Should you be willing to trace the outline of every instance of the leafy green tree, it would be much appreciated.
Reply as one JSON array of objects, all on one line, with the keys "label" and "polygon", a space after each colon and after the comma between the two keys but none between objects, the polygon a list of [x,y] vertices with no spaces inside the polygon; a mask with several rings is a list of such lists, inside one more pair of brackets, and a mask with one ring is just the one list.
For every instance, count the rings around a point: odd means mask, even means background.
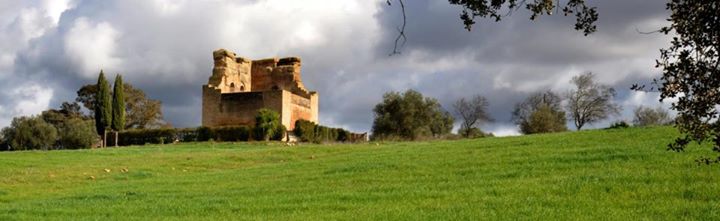
[{"label": "leafy green tree", "polygon": [[[97,137],[92,126],[93,120],[83,115],[80,109],[80,105],[76,103],[72,103],[64,102],[59,109],[50,109],[42,112],[42,113],[39,117],[56,128],[59,133],[59,141],[56,145],[57,148],[82,148],[89,147],[96,141]],[[85,133],[88,129],[91,133],[89,134]],[[90,124],[89,128],[85,126],[89,123]],[[85,124],[77,123],[79,122],[84,122]],[[83,140],[81,142],[77,140]]]},{"label": "leafy green tree", "polygon": [[269,141],[275,134],[281,132],[279,128],[282,124],[280,122],[279,118],[279,114],[275,111],[265,108],[261,108],[263,109],[258,110],[255,120],[256,120],[255,125],[256,139],[259,140]]},{"label": "leafy green tree", "polygon": [[60,109],[50,109],[42,112],[40,116],[44,120],[49,123],[56,127],[60,127],[66,120],[66,119],[73,118],[89,119],[84,116],[80,110],[80,105],[76,103],[62,102]]},{"label": "leafy green tree", "polygon": [[60,139],[60,145],[65,149],[79,149],[90,148],[97,140],[97,135],[94,130],[92,120],[84,120],[80,118],[70,118],[66,119],[62,127],[58,128]]},{"label": "leafy green tree", "polygon": [[[718,109],[720,102],[720,48],[720,1],[714,0],[669,0],[666,6],[670,14],[670,25],[659,30],[664,34],[673,36],[670,47],[661,50],[661,55],[656,67],[662,68],[663,74],[658,83],[661,94],[661,100],[673,98],[678,100],[672,104],[672,109],[677,111],[676,126],[684,135],[668,146],[668,150],[683,151],[691,141],[701,142],[709,140],[714,141],[713,150],[720,153],[720,113]],[[720,163],[720,156],[713,159],[705,157],[698,161],[706,163]]]},{"label": "leafy green tree", "polygon": [[60,127],[69,117],[61,112],[60,110],[54,109],[44,110],[40,115],[40,117],[46,122],[56,127]]},{"label": "leafy green tree", "polygon": [[96,99],[98,91],[98,89],[97,84],[88,84],[83,86],[76,92],[77,94],[75,101],[82,104],[89,112],[89,115],[94,116],[94,112],[96,105]]},{"label": "leafy green tree", "polygon": [[437,138],[442,137],[451,133],[454,126],[454,118],[451,113],[445,110],[438,104],[430,108],[436,109],[432,113],[432,117],[430,118],[431,122],[429,128],[430,126],[430,131],[433,137]]},{"label": "leafy green tree", "polygon": [[95,125],[97,133],[103,138],[103,146],[107,146],[107,142],[106,131],[109,127],[112,121],[112,112],[110,92],[108,83],[102,70],[101,71],[98,78],[97,86],[98,90],[95,96],[95,106],[94,110],[95,116]]},{"label": "leafy green tree", "polygon": [[58,137],[57,129],[52,125],[46,122],[40,116],[34,116],[32,117],[17,117],[13,119],[11,125],[2,130],[2,136],[5,142],[14,150],[50,150],[56,142]]},{"label": "leafy green tree", "polygon": [[[81,110],[81,106],[76,102],[71,102],[73,103],[67,102],[63,102],[61,105],[59,112],[64,115],[70,118],[84,118],[84,117]],[[89,119],[91,118],[86,118]]]},{"label": "leafy green tree", "polygon": [[533,0],[529,1],[523,0],[494,0],[490,1],[484,0],[449,0],[449,4],[459,5],[463,7],[460,18],[469,32],[475,23],[474,19],[478,17],[483,18],[488,17],[499,21],[504,17],[509,16],[511,12],[520,8],[524,7],[531,12],[530,20],[535,20],[541,15],[545,14],[550,15],[561,9],[564,16],[573,15],[576,17],[575,29],[583,31],[585,35],[595,32],[597,28],[595,24],[598,18],[597,8],[586,5],[586,0],[570,0],[566,1],[563,7],[559,1],[553,0]]},{"label": "leafy green tree", "polygon": [[526,134],[549,133],[566,131],[567,129],[565,122],[566,122],[564,113],[552,109],[548,104],[542,104],[529,116],[528,120],[520,125],[521,131]]},{"label": "leafy green tree", "polygon": [[118,132],[125,129],[125,110],[126,112],[124,93],[122,76],[118,74],[115,79],[113,91],[112,114],[112,122],[111,127],[115,133],[115,146],[118,147]]},{"label": "leafy green tree", "polygon": [[373,133],[373,137],[381,139],[395,137],[404,139],[413,140],[423,137],[440,136],[450,133],[454,120],[450,114],[442,108],[436,99],[423,97],[419,92],[412,90],[408,90],[403,93],[393,92],[386,93],[383,97],[383,101],[374,107],[375,117],[372,129]]},{"label": "leafy green tree", "polygon": [[459,134],[466,138],[475,138],[490,137],[495,136],[491,133],[486,133],[484,132],[480,129],[476,127],[474,127],[467,129],[462,127],[458,130],[458,134]]},{"label": "leafy green tree", "polygon": [[575,125],[578,131],[585,125],[606,119],[612,115],[618,115],[621,109],[621,107],[612,102],[615,95],[615,90],[611,87],[594,82],[594,73],[587,73],[573,77],[571,81],[575,86],[575,88],[570,90],[566,96],[568,100],[566,107],[570,117],[574,120]]},{"label": "leafy green tree", "polygon": [[561,104],[562,100],[560,96],[551,91],[546,91],[544,92],[538,92],[531,95],[522,102],[517,104],[516,105],[512,115],[513,121],[519,126],[522,133],[526,134],[555,132],[568,130],[565,125],[566,122],[565,113],[562,109]]}]

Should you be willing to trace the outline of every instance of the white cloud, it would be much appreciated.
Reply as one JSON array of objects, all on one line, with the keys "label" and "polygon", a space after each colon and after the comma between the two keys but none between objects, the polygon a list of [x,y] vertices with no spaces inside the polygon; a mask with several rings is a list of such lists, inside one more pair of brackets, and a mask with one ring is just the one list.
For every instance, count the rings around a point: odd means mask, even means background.
[{"label": "white cloud", "polygon": [[72,2],[69,0],[45,0],[43,4],[45,11],[46,15],[50,17],[55,22],[53,23],[58,23],[59,20],[62,13],[66,11],[68,9],[72,7]]},{"label": "white cloud", "polygon": [[167,15],[177,13],[186,1],[182,0],[155,0],[151,2],[159,9],[160,13]]},{"label": "white cloud", "polygon": [[13,117],[20,116],[35,115],[40,113],[48,108],[51,99],[53,95],[53,91],[51,88],[43,87],[38,84],[29,83],[27,84],[21,85],[11,91],[0,94],[2,96],[13,100],[14,106],[10,107],[0,106],[0,125],[9,125]]},{"label": "white cloud", "polygon": [[26,115],[37,114],[44,110],[48,108],[50,100],[53,94],[53,90],[49,88],[45,88],[37,84],[28,84],[14,90],[10,95],[10,96],[23,98],[17,103],[17,105],[13,111],[21,115]]},{"label": "white cloud", "polygon": [[498,137],[515,136],[521,135],[520,131],[518,127],[514,125],[502,124],[492,124],[487,127],[490,129],[485,129],[488,131],[485,131],[493,134],[493,135]]},{"label": "white cloud", "polygon": [[38,9],[34,8],[26,8],[21,10],[20,15],[17,19],[18,25],[20,30],[22,34],[22,39],[30,39],[38,37],[43,34],[46,28],[46,17]]},{"label": "white cloud", "polygon": [[100,69],[117,69],[121,64],[121,59],[115,57],[116,42],[119,34],[109,23],[103,22],[94,24],[85,17],[81,17],[75,20],[74,24],[65,36],[65,51],[72,61],[81,67],[81,75],[90,78],[98,73]]},{"label": "white cloud", "polygon": [[28,83],[35,81],[28,79],[26,75],[17,73],[15,63],[17,53],[23,50],[34,40],[41,37],[56,27],[60,15],[67,7],[67,1],[59,0],[48,0],[43,2],[35,1],[21,1],[3,2],[0,14],[4,19],[0,20],[0,89],[0,127],[7,126],[13,117],[24,115],[35,115],[48,108],[54,94],[54,89],[46,85],[42,85],[38,83]]},{"label": "white cloud", "polygon": [[657,107],[661,107],[669,112],[671,116],[676,116],[676,111],[670,109],[672,103],[677,101],[677,98],[663,100],[663,102],[660,102],[660,92],[651,92],[635,91],[637,92],[632,92],[630,96],[619,104],[624,107],[622,114],[622,119],[631,122],[634,116],[634,110],[639,107],[642,106],[653,108]]}]

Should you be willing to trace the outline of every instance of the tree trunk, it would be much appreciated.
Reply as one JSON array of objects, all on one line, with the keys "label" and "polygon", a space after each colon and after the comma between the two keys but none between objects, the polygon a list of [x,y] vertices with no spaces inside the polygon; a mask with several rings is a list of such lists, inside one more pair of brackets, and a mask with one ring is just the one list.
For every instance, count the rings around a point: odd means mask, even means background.
[{"label": "tree trunk", "polygon": [[102,146],[103,148],[107,146],[107,132],[105,131],[103,131],[103,142]]},{"label": "tree trunk", "polygon": [[118,136],[119,132],[117,131],[115,131],[115,147],[118,147]]}]

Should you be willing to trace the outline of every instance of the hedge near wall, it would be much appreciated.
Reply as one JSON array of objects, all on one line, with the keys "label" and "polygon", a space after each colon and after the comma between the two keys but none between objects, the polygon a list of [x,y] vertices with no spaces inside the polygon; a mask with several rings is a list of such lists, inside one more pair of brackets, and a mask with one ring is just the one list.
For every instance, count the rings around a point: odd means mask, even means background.
[{"label": "hedge near wall", "polygon": [[[226,142],[233,142],[257,140],[256,138],[265,136],[261,134],[256,134],[259,130],[253,130],[253,128],[245,126],[235,126],[231,127],[222,127],[212,128],[208,127],[188,128],[141,129],[129,130],[119,132],[118,145],[123,146],[153,144],[166,144],[176,142],[203,142],[207,141]],[[315,124],[315,123],[303,120],[296,121],[296,128],[292,132],[303,142],[313,142],[317,143],[330,142],[358,142],[365,141],[366,134],[356,134],[340,128],[331,128]],[[284,140],[286,132],[283,126],[272,138],[272,140]],[[115,136],[108,136],[108,143],[114,143]]]},{"label": "hedge near wall", "polygon": [[324,126],[319,125],[309,121],[303,120],[297,120],[295,126],[294,133],[301,141],[306,142],[313,142],[317,143],[330,142],[358,142],[365,141],[366,134],[360,134],[352,133],[348,131],[341,128],[332,128]]},{"label": "hedge near wall", "polygon": [[[161,129],[140,129],[123,131],[119,133],[118,144],[122,146],[152,144],[163,144],[172,143],[176,141],[181,142],[192,142],[215,141],[224,142],[249,141],[251,137],[251,128],[243,126],[239,126],[237,127],[225,127],[211,128],[207,127],[189,128],[177,129],[173,128]],[[108,136],[108,143],[114,143],[114,136]]]}]

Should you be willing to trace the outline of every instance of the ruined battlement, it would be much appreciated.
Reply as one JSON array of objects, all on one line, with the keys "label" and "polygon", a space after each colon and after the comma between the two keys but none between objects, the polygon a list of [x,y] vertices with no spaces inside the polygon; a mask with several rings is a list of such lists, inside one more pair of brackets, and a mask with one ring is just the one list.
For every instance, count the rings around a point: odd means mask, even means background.
[{"label": "ruined battlement", "polygon": [[219,126],[246,125],[254,122],[254,114],[258,109],[263,107],[273,109],[280,113],[283,123],[288,129],[292,129],[296,120],[301,119],[317,122],[318,93],[306,89],[301,80],[301,59],[297,57],[273,58],[254,60],[238,56],[233,52],[224,49],[220,49],[213,52],[214,67],[206,85],[203,86],[203,126]]}]

